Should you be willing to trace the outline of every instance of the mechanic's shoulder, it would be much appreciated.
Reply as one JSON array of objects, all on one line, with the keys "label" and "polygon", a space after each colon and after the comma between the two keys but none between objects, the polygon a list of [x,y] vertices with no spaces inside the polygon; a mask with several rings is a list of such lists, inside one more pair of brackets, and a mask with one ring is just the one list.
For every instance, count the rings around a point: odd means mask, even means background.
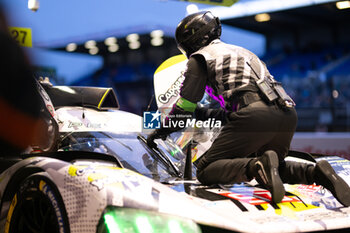
[{"label": "mechanic's shoulder", "polygon": [[197,54],[198,53],[194,54],[189,58],[188,63],[205,63],[205,56],[202,54],[199,53]]},{"label": "mechanic's shoulder", "polygon": [[205,57],[201,54],[195,54],[189,58],[187,65],[188,69],[192,70],[193,69],[197,70],[198,69],[205,69],[206,67],[206,61]]}]

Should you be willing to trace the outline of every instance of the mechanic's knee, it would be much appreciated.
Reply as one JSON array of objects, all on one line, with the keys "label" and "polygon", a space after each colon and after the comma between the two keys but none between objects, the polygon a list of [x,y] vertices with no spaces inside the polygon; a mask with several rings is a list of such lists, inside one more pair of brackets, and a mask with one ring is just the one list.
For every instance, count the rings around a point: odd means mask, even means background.
[{"label": "mechanic's knee", "polygon": [[209,163],[205,157],[203,156],[199,158],[195,163],[196,163],[197,173],[197,174],[199,173],[206,168],[209,164]]},{"label": "mechanic's knee", "polygon": [[213,174],[209,174],[209,172],[208,172],[204,169],[198,172],[197,170],[197,178],[200,183],[206,185],[211,185],[219,182],[213,180]]},{"label": "mechanic's knee", "polygon": [[210,163],[203,155],[199,160],[197,164],[197,178],[201,183],[206,185],[210,185],[215,183],[215,181],[213,181],[213,174],[206,169]]},{"label": "mechanic's knee", "polygon": [[197,178],[200,183],[205,184],[205,179],[203,179],[203,171],[198,171],[197,169]]}]

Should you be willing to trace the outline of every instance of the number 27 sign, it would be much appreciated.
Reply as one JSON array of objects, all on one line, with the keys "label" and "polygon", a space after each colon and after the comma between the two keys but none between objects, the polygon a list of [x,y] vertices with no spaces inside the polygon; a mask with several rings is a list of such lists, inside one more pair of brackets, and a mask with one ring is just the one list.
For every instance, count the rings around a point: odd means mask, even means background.
[{"label": "number 27 sign", "polygon": [[21,46],[32,47],[32,32],[30,28],[13,27],[9,27],[9,30],[11,35]]}]

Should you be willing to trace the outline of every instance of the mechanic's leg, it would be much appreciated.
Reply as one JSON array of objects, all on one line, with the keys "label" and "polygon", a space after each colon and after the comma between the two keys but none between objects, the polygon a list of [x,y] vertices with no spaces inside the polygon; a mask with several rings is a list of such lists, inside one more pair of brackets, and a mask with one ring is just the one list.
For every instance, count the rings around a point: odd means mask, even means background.
[{"label": "mechanic's leg", "polygon": [[280,164],[279,169],[279,173],[283,183],[294,184],[313,184],[314,182],[313,176],[314,172],[314,167],[316,167],[312,164],[298,162],[290,161],[282,161]]},{"label": "mechanic's leg", "polygon": [[271,192],[272,200],[276,203],[280,202],[283,198],[285,193],[282,178],[285,174],[280,175],[280,171],[284,172],[283,165],[285,165],[284,159],[289,149],[292,138],[296,127],[297,119],[296,111],[294,109],[286,110],[279,109],[277,106],[270,106],[273,112],[271,119],[268,120],[268,122],[274,121],[277,126],[274,131],[268,133],[274,135],[266,144],[259,149],[258,154],[258,158],[251,162],[252,166],[249,166],[249,172],[258,182],[261,185]]},{"label": "mechanic's leg", "polygon": [[265,151],[270,150],[274,150],[277,154],[279,158],[280,163],[279,168],[279,173],[281,178],[284,183],[295,184],[309,184],[313,183],[311,176],[314,166],[309,164],[287,161],[283,160],[287,154],[289,150],[291,141],[293,137],[297,122],[297,115],[295,109],[285,110],[281,110],[281,109],[276,112],[281,120],[279,123],[278,132],[276,132],[272,140],[262,147],[259,152],[261,154]]},{"label": "mechanic's leg", "polygon": [[322,160],[316,163],[316,165],[291,161],[285,161],[285,163],[280,164],[280,176],[283,182],[291,184],[311,184],[315,183],[322,186],[330,191],[333,195],[342,205],[346,206],[350,206],[350,188],[348,184],[336,173],[329,163],[325,160]]},{"label": "mechanic's leg", "polygon": [[197,177],[200,182],[208,185],[217,184],[228,184],[246,182],[252,179],[247,177],[247,167],[252,158],[237,158],[235,159],[223,159],[217,160],[213,162],[208,165],[203,169],[197,171]]},{"label": "mechanic's leg", "polygon": [[276,111],[276,114],[280,120],[275,124],[279,124],[277,129],[274,133],[274,135],[272,139],[265,145],[259,150],[259,154],[261,154],[268,150],[274,150],[277,154],[281,163],[283,163],[285,157],[288,153],[292,139],[293,138],[297,123],[297,114],[295,110],[296,109],[284,110],[278,109],[278,111]]},{"label": "mechanic's leg", "polygon": [[280,111],[282,121],[280,122],[279,130],[271,141],[263,147],[262,147],[261,151],[271,150],[275,150],[279,157],[280,162],[279,169],[279,173],[281,178],[284,183],[293,184],[310,184],[314,183],[314,165],[305,163],[290,161],[284,161],[285,156],[287,155],[297,122],[297,117],[295,109],[291,109],[286,111]]},{"label": "mechanic's leg", "polygon": [[201,158],[197,166],[198,170],[204,169],[208,164],[217,160],[224,159],[244,158],[258,151],[263,146],[267,144],[275,136],[275,132],[279,129],[276,125],[279,121],[279,116],[273,117],[274,114],[268,106],[262,102],[256,102],[237,112],[232,113],[228,116],[229,120],[225,126],[222,129],[219,135],[215,140],[207,152]]},{"label": "mechanic's leg", "polygon": [[259,153],[268,150],[275,150],[279,158],[279,173],[283,183],[294,184],[312,184],[313,182],[311,176],[313,173],[313,169],[314,165],[299,162],[289,161],[285,161],[284,159],[288,152],[293,133],[283,132],[277,134],[275,138],[261,149]]},{"label": "mechanic's leg", "polygon": [[284,195],[284,189],[283,184],[278,174],[278,166],[279,162],[277,154],[273,151],[264,154],[260,158],[254,159],[246,158],[250,155],[256,152],[273,139],[278,131],[279,127],[282,123],[280,115],[273,106],[268,106],[262,102],[257,102],[231,115],[230,120],[225,126],[218,137],[214,142],[212,146],[201,158],[197,166],[197,176],[198,180],[205,184],[224,183],[231,183],[248,181],[255,177],[258,181],[272,193],[272,200],[275,202],[280,202]]},{"label": "mechanic's leg", "polygon": [[[251,118],[247,123],[246,121],[245,112],[236,114],[236,117],[231,121],[230,121],[224,126],[219,135],[209,149],[199,160],[197,164],[197,177],[199,181],[205,184],[223,183],[232,183],[250,181],[253,177],[248,178],[247,175],[248,164],[252,159],[247,157],[257,151],[270,140],[275,135],[265,131],[255,132],[253,128],[249,129],[249,127],[257,127],[258,122],[253,118],[253,124]],[[258,112],[253,114],[258,115]]]},{"label": "mechanic's leg", "polygon": [[248,133],[238,132],[231,130],[231,123],[228,123],[223,129],[210,148],[199,160],[197,164],[197,177],[200,182],[204,184],[211,184],[218,183],[222,184],[243,182],[251,180],[246,176],[248,163],[253,159],[247,157],[256,151],[261,145],[260,140],[254,138],[257,137],[264,138],[262,134],[258,136],[253,133]]}]

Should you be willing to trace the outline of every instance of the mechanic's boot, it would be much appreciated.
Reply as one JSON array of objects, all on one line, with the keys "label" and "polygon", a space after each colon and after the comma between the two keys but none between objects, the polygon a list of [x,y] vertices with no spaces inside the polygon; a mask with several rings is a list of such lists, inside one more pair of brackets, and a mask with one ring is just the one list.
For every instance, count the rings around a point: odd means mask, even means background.
[{"label": "mechanic's boot", "polygon": [[252,166],[250,166],[250,172],[260,185],[261,185],[265,188],[270,191],[272,198],[273,203],[280,203],[283,198],[285,194],[285,190],[281,179],[278,172],[279,160],[276,152],[270,150],[265,152],[262,156],[252,161]]},{"label": "mechanic's boot", "polygon": [[315,182],[317,185],[321,185],[332,193],[335,198],[344,206],[346,207],[350,206],[350,188],[348,184],[338,175],[336,173],[330,164],[325,160],[320,160],[322,161],[317,162],[315,167],[314,174],[314,178]]}]

